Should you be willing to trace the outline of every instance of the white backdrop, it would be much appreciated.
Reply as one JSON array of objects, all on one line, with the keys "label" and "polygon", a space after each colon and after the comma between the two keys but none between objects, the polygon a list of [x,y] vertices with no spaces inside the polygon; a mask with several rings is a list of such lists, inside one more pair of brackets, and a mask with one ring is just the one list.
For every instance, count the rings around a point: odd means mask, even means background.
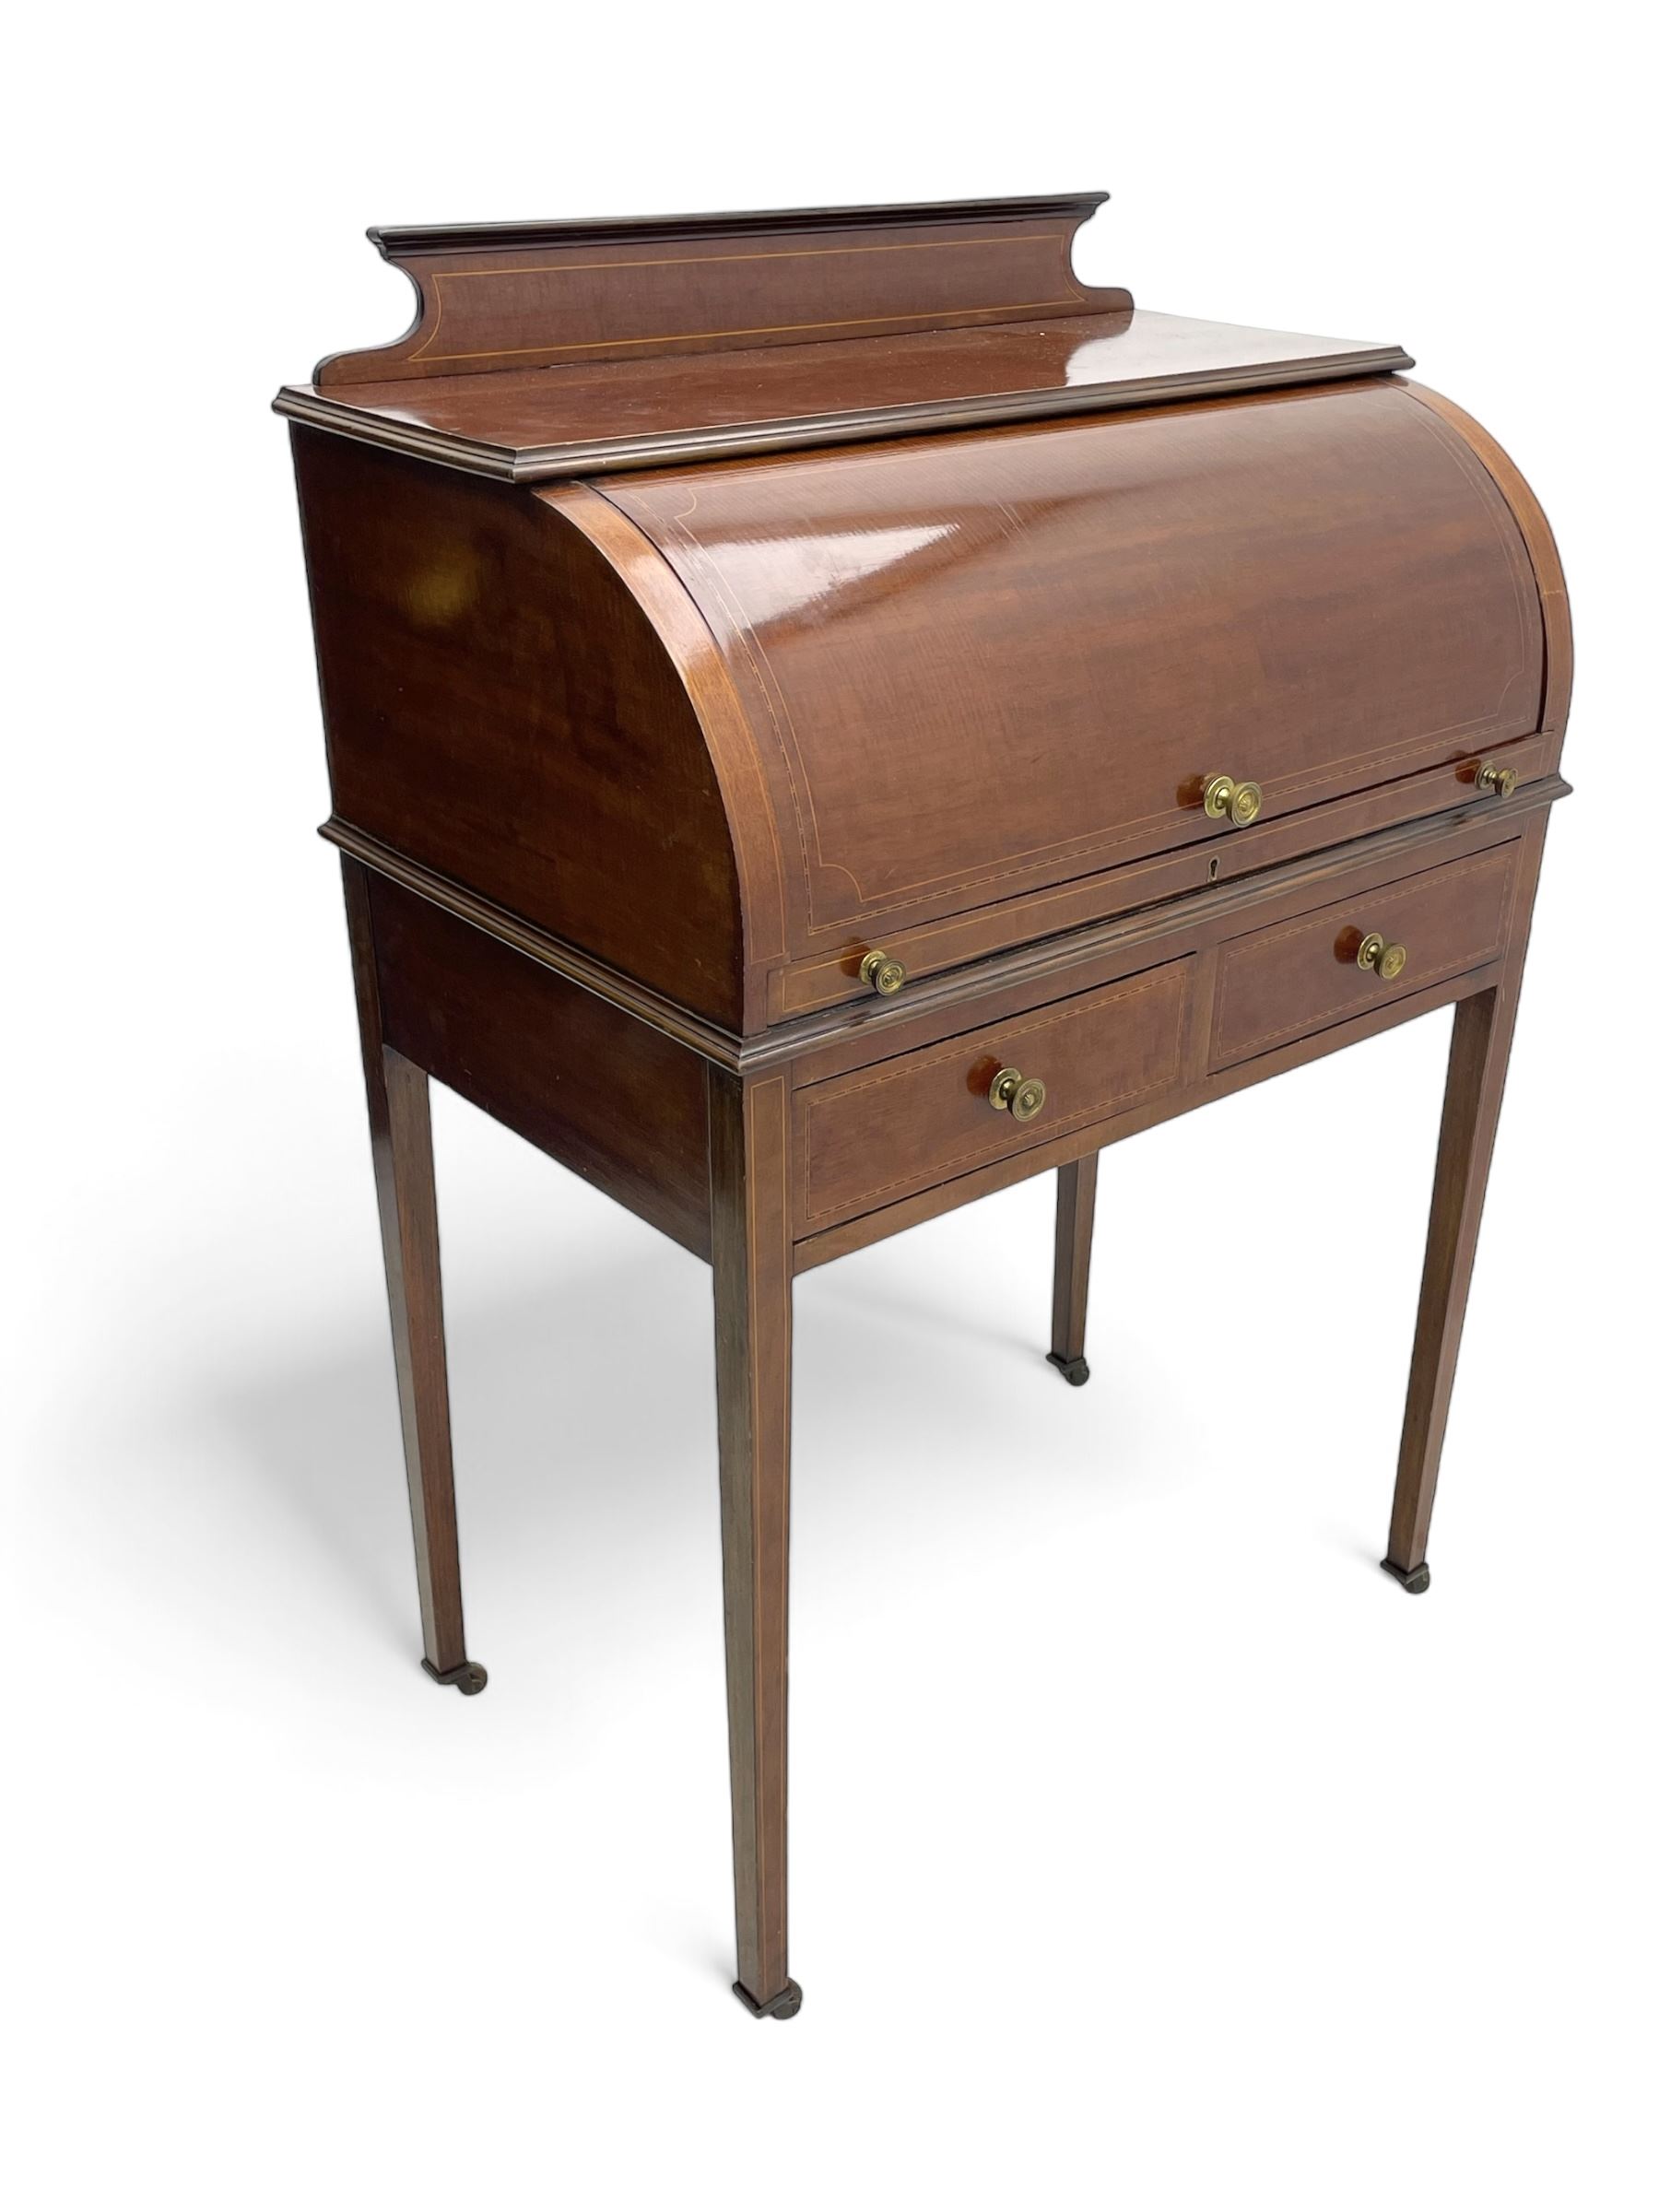
[{"label": "white backdrop", "polygon": [[[1604,7],[1106,9],[365,7],[37,12],[8,155],[10,605],[6,1539],[6,2087],[0,2182],[18,2207],[793,2204],[1615,2207],[1652,2203],[1653,1586],[1652,965],[1652,305],[1638,78]],[[408,287],[361,240],[365,224],[1019,194],[1107,185],[1116,195],[1081,241],[1081,272],[1170,311],[1401,342],[1516,454],[1556,524],[1578,618],[1579,685],[1566,770],[1582,785],[1552,831],[1423,1600],[1380,1574],[1450,1016],[1439,1015],[1105,1155],[1087,1391],[1043,1367],[1053,1181],[1033,1182],[803,1280],[797,1323],[792,1904],[800,2019],[757,2026],[733,2002],[709,1289],[700,1266],[448,1096],[437,1112],[470,1643],[492,1681],[470,1701],[424,1681],[336,864],[312,833],[327,798],[278,381],[405,326]],[[1249,1166],[1253,1210],[1217,1198],[1230,1163]]]}]

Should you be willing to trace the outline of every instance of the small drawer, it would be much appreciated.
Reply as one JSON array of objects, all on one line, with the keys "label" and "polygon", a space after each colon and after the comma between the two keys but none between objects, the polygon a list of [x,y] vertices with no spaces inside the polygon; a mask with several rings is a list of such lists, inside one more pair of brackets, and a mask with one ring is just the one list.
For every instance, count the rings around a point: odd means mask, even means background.
[{"label": "small drawer", "polygon": [[[804,1089],[795,1100],[795,1186],[801,1234],[884,1206],[1090,1124],[1128,1111],[1173,1088],[1182,1077],[1192,993],[1192,959],[1182,959],[1025,1015]],[[993,1102],[997,1078],[1017,1072],[1028,1088],[1000,1109]],[[1044,1093],[1037,1105],[1032,1083]]]},{"label": "small drawer", "polygon": [[1234,939],[1223,947],[1218,965],[1209,1064],[1214,1069],[1231,1065],[1486,963],[1502,951],[1510,927],[1520,847],[1512,842],[1465,860],[1430,869],[1378,890],[1361,891],[1290,922]]}]

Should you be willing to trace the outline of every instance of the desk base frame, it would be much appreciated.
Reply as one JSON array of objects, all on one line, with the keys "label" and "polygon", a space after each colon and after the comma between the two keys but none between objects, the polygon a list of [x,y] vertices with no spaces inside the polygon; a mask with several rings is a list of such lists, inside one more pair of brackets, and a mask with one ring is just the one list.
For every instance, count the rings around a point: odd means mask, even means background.
[{"label": "desk base frame", "polygon": [[[1540,804],[1523,826],[1491,825],[1486,841],[1519,835],[1522,880],[1508,945],[1487,967],[1214,1075],[1198,1066],[1182,1093],[953,1182],[829,1236],[797,1239],[791,1217],[792,1094],[824,1042],[819,1023],[800,1063],[770,1049],[747,1065],[652,1031],[636,1010],[604,1005],[620,1057],[649,1047],[637,1112],[653,1125],[582,1128],[564,1108],[526,1100],[520,1064],[527,1035],[521,1004],[491,1024],[505,959],[513,989],[545,993],[545,1021],[556,1025],[577,998],[590,1024],[602,1002],[438,903],[390,910],[391,959],[376,930],[382,902],[418,900],[413,888],[371,876],[359,858],[343,856],[428,1673],[467,1692],[485,1680],[465,1650],[428,1083],[437,1075],[712,1262],[739,1998],[755,2017],[792,2018],[802,2003],[787,1958],[787,1738],[792,1285],[801,1269],[1051,1166],[1058,1175],[1051,1361],[1072,1384],[1087,1380],[1084,1338],[1100,1145],[1441,1005],[1457,1004],[1385,1570],[1412,1594],[1428,1589],[1427,1546],[1445,1427],[1509,1055],[1547,809]],[[1439,842],[1425,830],[1423,865],[1472,841],[1463,818]],[[421,929],[443,931],[444,981],[423,965]],[[1206,1006],[1217,951],[1194,937]],[[696,1160],[706,1159],[702,1211],[692,1185]],[[435,1025],[421,1011],[440,990],[446,1002]],[[1143,957],[1163,957],[1143,933]]]}]

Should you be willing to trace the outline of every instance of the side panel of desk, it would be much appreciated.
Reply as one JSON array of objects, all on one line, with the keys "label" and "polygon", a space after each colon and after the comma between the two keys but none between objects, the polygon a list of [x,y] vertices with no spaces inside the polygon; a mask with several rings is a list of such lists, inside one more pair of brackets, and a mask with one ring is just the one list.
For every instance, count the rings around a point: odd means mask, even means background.
[{"label": "side panel of desk", "polygon": [[335,814],[368,835],[714,1022],[741,1028],[745,961],[736,868],[724,800],[696,712],[669,651],[638,597],[601,551],[554,506],[525,492],[301,429],[293,438]]},{"label": "side panel of desk", "polygon": [[697,1054],[602,999],[384,878],[370,875],[370,902],[386,1041],[417,1065],[703,1259],[711,1257],[705,1064]]}]

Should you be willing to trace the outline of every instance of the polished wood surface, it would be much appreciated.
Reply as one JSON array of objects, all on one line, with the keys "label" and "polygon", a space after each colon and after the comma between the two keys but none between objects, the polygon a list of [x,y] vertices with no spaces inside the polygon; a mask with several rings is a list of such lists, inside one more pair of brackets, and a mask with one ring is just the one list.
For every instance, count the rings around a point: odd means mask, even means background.
[{"label": "polished wood surface", "polygon": [[523,482],[955,426],[1090,411],[1188,394],[1234,392],[1411,367],[1401,347],[1139,312],[1124,288],[1084,287],[1071,268],[1074,234],[1105,195],[735,216],[377,229],[369,235],[418,289],[416,323],[392,345],[325,358],[310,384],[284,385],[275,405],[295,419],[473,472]]},{"label": "polished wood surface", "polygon": [[389,1047],[385,1036],[371,877],[348,857],[342,863],[412,1524],[425,1664],[439,1677],[459,1680],[468,1667],[463,1611],[428,1077],[425,1068]]},{"label": "polished wood surface", "polygon": [[1494,479],[1525,538],[1542,608],[1546,637],[1546,688],[1540,721],[1544,766],[1551,771],[1559,766],[1572,688],[1573,645],[1571,614],[1564,575],[1553,533],[1538,500],[1512,458],[1484,427],[1446,397],[1409,380],[1402,387],[1454,430]]},{"label": "polished wood surface", "polygon": [[[312,432],[295,433],[337,814],[344,824],[738,1036],[859,994],[858,959],[878,936],[918,977],[1445,806],[1497,751],[1526,780],[1559,745],[1540,734],[1547,636],[1530,551],[1494,478],[1454,429],[1403,386],[1378,382],[1283,397],[908,444],[512,495]],[[1240,830],[1198,804],[1204,774],[1222,769],[1263,784],[1262,816]],[[650,877],[661,897],[620,900],[618,884]]]},{"label": "polished wood surface", "polygon": [[327,358],[315,371],[321,388],[398,380],[466,377],[490,371],[777,347],[892,333],[1129,310],[1128,292],[1083,287],[1070,265],[1073,235],[1106,195],[1091,194],[1048,200],[988,201],[751,215],[371,230],[371,239],[415,282],[420,301],[413,329],[391,347]]},{"label": "polished wood surface", "polygon": [[1163,398],[1244,392],[1410,368],[1411,358],[1397,347],[1220,324],[1123,307],[1108,312],[735,352],[725,351],[407,382],[282,388],[276,411],[303,422],[488,477],[531,482],[948,429],[1139,406]]},{"label": "polished wood surface", "polygon": [[1215,945],[1243,928],[1303,912],[1344,886],[1348,895],[1391,885],[1406,874],[1503,842],[1572,789],[1560,777],[1548,775],[1500,804],[1484,794],[1419,822],[1396,825],[1329,851],[1317,852],[1051,938],[1041,938],[906,987],[897,998],[862,997],[745,1038],[701,1018],[596,960],[334,818],[319,833],[378,875],[591,993],[716,1066],[749,1074],[788,1063],[811,1064],[807,1081],[873,1063],[892,1051],[959,1032],[965,1005],[983,1015],[1013,1013],[1147,966],[1161,945]]},{"label": "polished wood surface", "polygon": [[[428,1084],[441,1079],[712,1265],[739,1997],[754,2013],[789,2018],[787,1819],[792,1278],[1035,1173],[1057,1175],[1050,1360],[1081,1383],[1100,1150],[1147,1128],[1442,1007],[1457,1008],[1387,1559],[1391,1574],[1418,1591],[1548,812],[1557,800],[1572,644],[1559,557],[1537,503],[1506,453],[1451,404],[1387,372],[1405,359],[1158,319],[1073,291],[1035,322],[974,288],[994,267],[1059,273],[1089,199],[382,235],[425,301],[406,341],[329,364],[327,390],[289,397],[312,590],[335,809],[324,831],[343,850],[429,1672],[481,1688],[463,1641]],[[1259,818],[1219,819],[1202,805],[1210,775],[1261,784]],[[1028,1119],[995,1110],[993,1079],[1010,1067],[1047,1087]],[[877,947],[910,971],[896,996],[877,997],[859,971]],[[877,334],[799,342],[809,308],[823,331],[885,315]],[[1275,1401],[1295,1419],[1298,1348],[1288,1343]],[[1403,969],[1360,962],[1366,935],[1406,947]],[[729,457],[749,437],[793,449],[764,460]]]},{"label": "polished wood surface", "polygon": [[399,1053],[700,1257],[710,1256],[704,1062],[693,1052],[390,881],[374,877],[370,891],[385,1034]]},{"label": "polished wood surface", "polygon": [[1444,1436],[1519,999],[1534,890],[1541,860],[1547,817],[1527,830],[1519,860],[1521,911],[1493,985],[1460,1004],[1453,1033],[1425,1257],[1385,1564],[1408,1588],[1426,1588],[1428,1543]]},{"label": "polished wood surface", "polygon": [[668,568],[630,523],[590,487],[576,483],[538,496],[582,535],[639,606],[671,660],[707,746],[726,815],[739,889],[744,970],[741,994],[741,1026],[746,1033],[765,1024],[770,973],[785,956],[785,860],[767,803],[763,774],[752,736],[725,664],[716,650],[700,614]]},{"label": "polished wood surface", "polygon": [[1049,1359],[1074,1382],[1087,1381],[1088,1372],[1084,1353],[1099,1163],[1098,1154],[1091,1153],[1057,1170],[1055,1258]]},{"label": "polished wood surface", "polygon": [[1348,1020],[1179,1087],[1099,1126],[1051,1139],[907,1198],[798,1240],[794,1246],[794,1273],[803,1274],[1048,1171],[1266,1080],[1477,994],[1495,981],[1497,963],[1464,977],[1450,979],[1406,1000],[1382,1005]]},{"label": "polished wood surface", "polygon": [[[965,1039],[917,1049],[960,1026],[950,1007],[908,1024],[913,1050],[899,1058],[850,1033],[796,1062],[797,1271],[842,1255],[1021,1178],[1053,1168],[1256,1081],[1483,989],[1520,928],[1531,892],[1525,829],[1490,818],[1419,836],[1418,860],[1455,855],[1398,881],[1399,858],[1347,859],[1253,884],[1250,900],[1215,915],[1199,900],[1147,916],[1147,926],[1071,970],[1068,981],[1097,985],[1055,1001],[1053,977],[982,994],[980,1005],[1004,1013],[983,1034],[1003,1041],[1022,1032],[1075,1039],[1081,1049],[1046,1061],[1030,1053],[1018,1058],[1022,1073],[1058,1074],[1043,1113],[971,1159],[935,1145],[933,1171],[873,1193],[856,1182],[856,1163],[926,1143],[946,1110],[972,1122],[952,1095],[965,1068],[982,1079],[993,1055],[959,1059]],[[1076,1018],[1111,1007],[1112,991],[1177,972],[1184,973],[1194,1015],[1166,1079],[1083,1118],[1088,1142],[1065,1133],[1079,1124],[1066,1111],[1108,1078],[1124,1041]],[[1420,958],[1391,984],[1354,967],[1355,913],[1414,913],[1441,959]],[[854,1195],[836,1211],[808,1203],[810,1116],[821,1099]],[[1253,1019],[1300,1000],[1300,1017],[1288,1032],[1277,1019],[1239,1051],[1233,1007],[1241,1000]],[[918,1101],[909,1116],[886,1112],[887,1078],[903,1077]],[[1235,996],[1225,984],[1229,962],[1242,958],[1247,973]],[[1269,915],[1275,926],[1253,929],[1252,921]]]},{"label": "polished wood surface", "polygon": [[731,1771],[738,1988],[755,2008],[783,2008],[788,2000],[786,1823],[792,1283],[788,1194],[789,1099],[787,1078],[776,1073],[747,1083],[712,1068],[707,1077],[719,1458]]},{"label": "polished wood surface", "polygon": [[[804,959],[876,941],[890,921],[924,922],[1195,842],[1218,842],[1418,770],[1446,768],[1539,727],[1543,627],[1528,552],[1508,505],[1458,436],[1398,386],[1376,382],[1254,400],[607,481],[604,493],[657,544],[705,615],[756,735],[789,868],[791,950]],[[1261,822],[1241,833],[1203,812],[1203,779],[1218,771],[1262,785]]]},{"label": "polished wood surface", "polygon": [[[951,1041],[883,1062],[877,1067],[811,1086],[796,1094],[794,1176],[799,1231],[806,1234],[1027,1147],[1074,1126],[1093,1126],[1175,1085],[1182,1077],[1192,989],[1190,964],[1178,960],[1015,1020],[977,1030]],[[1049,1100],[1036,1118],[1025,1123],[989,1103],[992,1080],[1006,1065],[1045,1082]]]},{"label": "polished wood surface", "polygon": [[[1213,1023],[1212,1062],[1221,1066],[1351,1014],[1388,994],[1406,995],[1442,978],[1481,966],[1500,955],[1512,924],[1519,847],[1510,842],[1487,854],[1414,876],[1388,888],[1354,893],[1335,904],[1230,944],[1221,956]],[[1358,950],[1369,931],[1405,946],[1407,959],[1400,976],[1391,981],[1358,964]]]},{"label": "polished wood surface", "polygon": [[[1490,813],[1495,802],[1475,787],[1480,762],[1490,759],[1512,769],[1523,784],[1544,776],[1547,741],[1534,735],[1324,804],[1312,820],[1305,813],[1257,823],[1244,835],[1218,835],[1193,847],[1114,868],[935,923],[882,927],[881,945],[906,967],[912,1001],[924,979],[963,967],[1010,947],[1052,941],[1096,922],[1145,909],[1210,886],[1237,883],[1311,849],[1359,842],[1402,825],[1446,818],[1454,809]],[[789,1018],[849,1002],[861,989],[853,953],[844,952],[777,969],[768,980],[767,1003],[772,1021],[799,1029]]]},{"label": "polished wood surface", "polygon": [[[694,702],[639,600],[583,535],[528,496],[506,497],[465,477],[304,430],[294,443],[335,811],[359,829],[728,1027],[743,1027],[742,918],[727,816]],[[650,899],[618,896],[626,884],[651,885]]]}]

